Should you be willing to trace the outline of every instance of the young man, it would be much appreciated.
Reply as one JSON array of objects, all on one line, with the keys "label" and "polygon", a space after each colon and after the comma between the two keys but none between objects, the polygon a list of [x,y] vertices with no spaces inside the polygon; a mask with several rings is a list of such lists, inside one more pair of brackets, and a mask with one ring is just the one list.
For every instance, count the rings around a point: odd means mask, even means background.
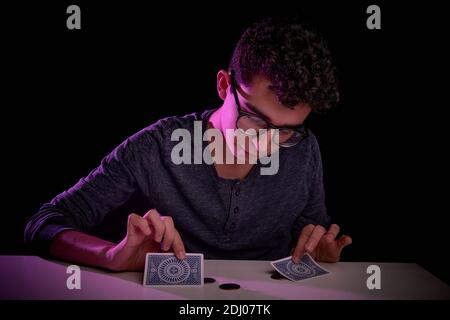
[{"label": "young man", "polygon": [[[310,112],[327,110],[338,101],[338,95],[334,69],[325,43],[318,35],[294,21],[267,19],[246,29],[236,47],[228,69],[219,71],[217,77],[217,91],[224,104],[218,108],[180,117],[165,118],[130,137],[105,158],[97,168],[71,188],[44,205],[30,220],[25,231],[25,241],[55,257],[75,262],[116,270],[142,270],[146,252],[173,251],[179,259],[184,259],[186,251],[204,253],[206,258],[229,259],[254,259],[275,260],[291,254],[296,263],[306,251],[310,253],[319,261],[339,261],[341,249],[352,242],[349,236],[338,237],[339,227],[331,223],[325,207],[320,152],[316,137],[302,125]],[[128,216],[127,235],[117,244],[93,236],[91,230],[101,223],[108,212],[122,205],[137,191],[144,196],[149,211],[143,216],[132,213]],[[214,129],[222,133],[213,140],[222,143],[223,148],[208,149],[207,141],[193,141],[194,153],[200,148],[208,151],[214,163],[206,163],[204,159],[191,163],[173,160],[180,142],[173,140],[173,133],[178,131],[195,137],[198,124],[202,124],[200,137],[210,137],[206,129]],[[263,161],[276,155],[277,167],[269,174],[263,174]],[[250,161],[255,152],[264,149],[267,157],[256,156],[257,161]],[[224,161],[239,158],[245,161]],[[240,143],[237,136],[244,136]],[[234,136],[229,132],[240,132]]]}]

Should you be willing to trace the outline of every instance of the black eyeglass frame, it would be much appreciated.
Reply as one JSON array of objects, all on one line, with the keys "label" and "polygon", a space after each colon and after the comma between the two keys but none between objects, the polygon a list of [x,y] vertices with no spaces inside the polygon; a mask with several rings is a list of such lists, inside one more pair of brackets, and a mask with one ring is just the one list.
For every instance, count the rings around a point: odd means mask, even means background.
[{"label": "black eyeglass frame", "polygon": [[266,123],[266,129],[291,130],[297,132],[300,136],[299,141],[293,144],[283,145],[285,142],[278,144],[282,147],[291,147],[297,145],[307,137],[308,137],[308,129],[304,125],[296,126],[286,126],[280,127],[272,124],[268,118],[262,114],[258,113],[250,113],[246,111],[241,107],[238,96],[237,87],[237,83],[234,76],[234,72],[233,69],[230,73],[231,83],[231,87],[237,107],[238,111],[238,116],[236,120],[235,126],[239,129],[238,123],[240,118],[244,116],[255,117],[261,120]]}]

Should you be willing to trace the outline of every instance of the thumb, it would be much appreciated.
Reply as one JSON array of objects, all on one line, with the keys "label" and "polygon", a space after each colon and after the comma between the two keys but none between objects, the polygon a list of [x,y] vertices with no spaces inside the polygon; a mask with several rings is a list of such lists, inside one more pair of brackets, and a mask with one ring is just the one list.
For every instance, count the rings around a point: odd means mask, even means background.
[{"label": "thumb", "polygon": [[151,235],[151,230],[146,220],[140,216],[133,213],[128,216],[127,233],[128,242],[132,245],[141,243],[145,237]]}]

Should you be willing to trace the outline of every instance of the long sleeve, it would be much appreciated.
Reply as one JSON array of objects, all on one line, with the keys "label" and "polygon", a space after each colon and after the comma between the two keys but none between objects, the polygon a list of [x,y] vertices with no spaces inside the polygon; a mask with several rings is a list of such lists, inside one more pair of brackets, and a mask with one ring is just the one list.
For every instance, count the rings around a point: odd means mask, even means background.
[{"label": "long sleeve", "polygon": [[110,210],[119,206],[125,202],[141,184],[138,180],[137,176],[142,179],[144,167],[142,153],[146,151],[150,154],[148,139],[142,131],[127,139],[101,161],[101,164],[86,177],[79,180],[74,186],[58,195],[48,203],[44,204],[36,214],[30,218],[25,230],[25,242],[30,245],[39,252],[45,253],[51,240],[61,231],[71,229],[86,232],[94,226],[99,224]]},{"label": "long sleeve", "polygon": [[310,171],[310,189],[307,204],[296,220],[292,230],[292,240],[295,244],[299,236],[303,227],[309,224],[320,225],[329,228],[331,218],[328,216],[325,204],[325,193],[323,181],[323,171],[321,155],[318,142],[315,136],[312,133],[309,138],[311,145],[310,152],[311,156]]}]

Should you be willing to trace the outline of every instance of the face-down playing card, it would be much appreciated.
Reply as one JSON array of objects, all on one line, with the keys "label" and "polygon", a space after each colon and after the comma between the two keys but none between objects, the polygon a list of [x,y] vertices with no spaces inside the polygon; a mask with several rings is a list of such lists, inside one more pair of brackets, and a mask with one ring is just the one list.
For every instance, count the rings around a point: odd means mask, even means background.
[{"label": "face-down playing card", "polygon": [[194,286],[203,286],[203,254],[199,254],[187,253],[185,260],[180,260],[172,253],[147,253],[144,274],[144,286],[181,286],[185,287]]},{"label": "face-down playing card", "polygon": [[271,262],[272,266],[285,277],[293,281],[298,281],[316,277],[324,275],[331,273],[323,268],[313,260],[313,259],[309,254],[305,254],[301,260],[298,264],[294,263],[291,256],[286,258]]}]

